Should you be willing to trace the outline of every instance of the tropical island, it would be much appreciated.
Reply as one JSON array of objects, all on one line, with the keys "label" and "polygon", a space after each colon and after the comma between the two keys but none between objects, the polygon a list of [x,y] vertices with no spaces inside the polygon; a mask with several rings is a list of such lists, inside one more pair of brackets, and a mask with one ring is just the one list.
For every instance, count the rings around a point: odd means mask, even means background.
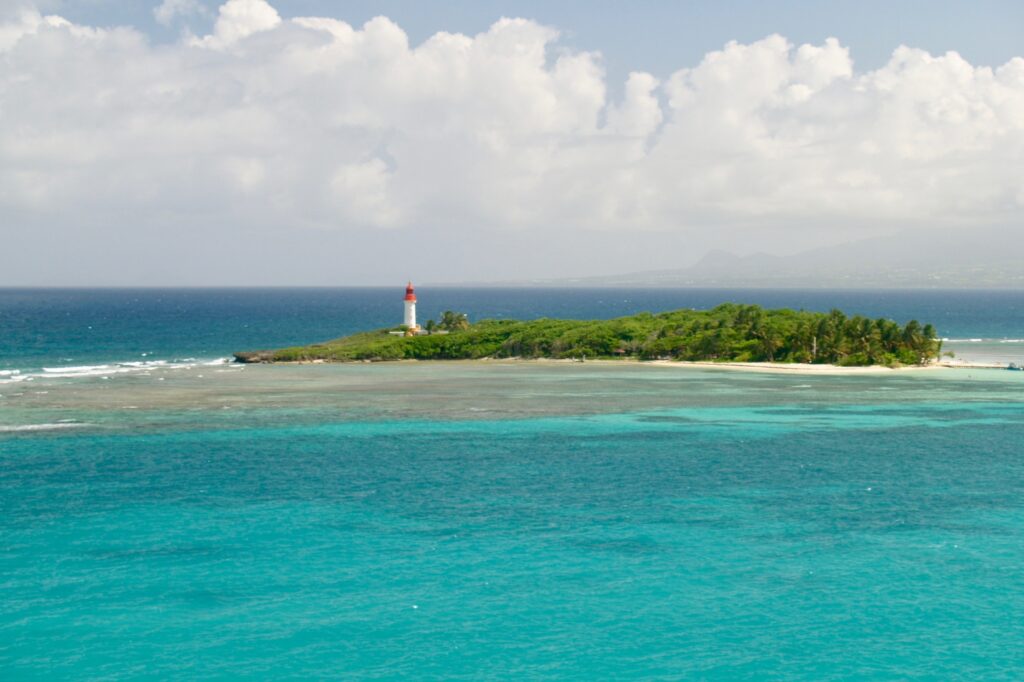
[{"label": "tropical island", "polygon": [[241,363],[295,362],[341,362],[414,360],[543,359],[618,359],[756,363],[807,363],[847,367],[928,365],[940,357],[942,343],[932,325],[912,320],[903,326],[892,320],[849,316],[836,309],[828,313],[762,308],[758,306],[727,303],[710,310],[685,309],[655,314],[646,313],[606,320],[569,320],[545,318],[527,321],[486,319],[471,324],[465,315],[447,311],[439,322],[430,321],[422,328],[408,325],[370,331],[310,345],[266,351],[238,352],[234,358]]}]

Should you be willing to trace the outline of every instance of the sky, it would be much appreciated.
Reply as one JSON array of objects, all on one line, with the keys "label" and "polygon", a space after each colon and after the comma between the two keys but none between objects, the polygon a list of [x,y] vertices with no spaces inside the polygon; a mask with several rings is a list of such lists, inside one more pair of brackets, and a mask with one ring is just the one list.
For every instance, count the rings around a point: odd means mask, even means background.
[{"label": "sky", "polygon": [[712,250],[787,254],[869,238],[924,239],[935,229],[982,234],[992,228],[1016,230],[1024,212],[1024,91],[1024,2],[587,2],[235,0],[220,3],[197,0],[0,0],[0,286],[378,285],[404,281],[492,281],[589,276],[687,267]]}]

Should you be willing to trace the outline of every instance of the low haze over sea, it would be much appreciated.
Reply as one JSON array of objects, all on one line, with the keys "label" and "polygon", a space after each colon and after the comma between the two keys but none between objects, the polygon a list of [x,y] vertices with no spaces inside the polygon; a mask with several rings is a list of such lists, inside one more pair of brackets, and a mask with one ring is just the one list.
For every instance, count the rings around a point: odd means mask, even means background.
[{"label": "low haze over sea", "polygon": [[[384,289],[0,290],[0,675],[3,679],[380,677],[486,679],[572,678],[902,678],[1019,679],[1024,673],[1024,576],[1024,371],[962,369],[841,376],[788,375],[625,363],[426,363],[242,366],[225,362],[232,352],[323,340],[401,321],[402,286]],[[1024,295],[1020,292],[558,289],[419,289],[421,321],[451,309],[480,318],[594,318],[739,302],[932,322],[960,358],[1003,363],[1024,361]]]}]

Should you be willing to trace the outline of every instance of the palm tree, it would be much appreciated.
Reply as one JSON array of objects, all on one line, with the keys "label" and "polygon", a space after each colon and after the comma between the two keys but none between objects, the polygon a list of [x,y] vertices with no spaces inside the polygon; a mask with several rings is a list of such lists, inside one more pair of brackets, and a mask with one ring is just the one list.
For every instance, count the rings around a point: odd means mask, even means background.
[{"label": "palm tree", "polygon": [[454,331],[467,329],[469,326],[468,317],[464,314],[446,310],[442,315],[440,322],[438,326],[443,329],[450,331]]},{"label": "palm tree", "polygon": [[774,361],[774,354],[783,341],[781,334],[772,324],[763,322],[759,311],[753,319],[750,329],[750,335],[757,340],[757,345],[760,356],[770,362]]}]

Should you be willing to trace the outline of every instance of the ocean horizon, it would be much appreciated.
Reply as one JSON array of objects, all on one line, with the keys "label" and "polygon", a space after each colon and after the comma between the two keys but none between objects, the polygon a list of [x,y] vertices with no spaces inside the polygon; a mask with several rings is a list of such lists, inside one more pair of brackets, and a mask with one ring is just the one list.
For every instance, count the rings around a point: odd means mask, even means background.
[{"label": "ocean horizon", "polygon": [[[0,288],[0,371],[38,371],[44,367],[61,368],[111,363],[198,360],[210,362],[239,351],[301,345],[401,323],[401,287]],[[529,319],[537,317],[599,319],[684,308],[708,309],[726,301],[825,312],[833,308],[870,317],[887,317],[902,323],[912,319],[935,324],[947,348],[963,358],[985,362],[1024,361],[1024,294],[1017,290],[850,290],[632,288],[529,288],[420,287],[419,317],[423,321],[438,317],[445,310],[464,312],[472,319]]]}]

